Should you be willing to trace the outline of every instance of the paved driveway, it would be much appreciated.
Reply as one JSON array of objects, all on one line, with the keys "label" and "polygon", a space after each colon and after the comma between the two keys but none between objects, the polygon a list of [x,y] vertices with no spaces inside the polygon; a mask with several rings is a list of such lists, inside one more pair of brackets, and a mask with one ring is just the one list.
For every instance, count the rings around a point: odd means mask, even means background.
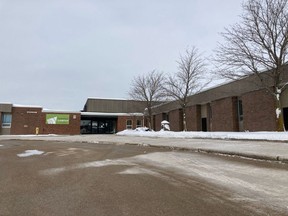
[{"label": "paved driveway", "polygon": [[57,215],[132,215],[150,215],[238,215],[286,215],[288,209],[287,188],[288,171],[287,164],[272,163],[205,154],[176,151],[145,146],[118,145],[35,141],[8,140],[0,142],[0,215],[30,215]]}]

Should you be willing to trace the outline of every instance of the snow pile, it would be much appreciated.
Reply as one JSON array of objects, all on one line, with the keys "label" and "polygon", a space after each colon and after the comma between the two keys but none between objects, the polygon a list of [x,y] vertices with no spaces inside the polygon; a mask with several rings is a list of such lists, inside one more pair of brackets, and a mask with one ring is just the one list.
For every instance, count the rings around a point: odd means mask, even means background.
[{"label": "snow pile", "polygon": [[43,151],[35,150],[27,150],[23,153],[17,154],[18,157],[27,157],[35,155],[40,155],[44,153]]},{"label": "snow pile", "polygon": [[283,141],[288,141],[288,133],[286,132],[184,132],[162,131],[147,131],[127,130],[123,130],[125,131],[118,132],[117,135],[126,136],[132,136],[151,137],[174,138],[191,138],[214,139],[226,139],[247,140],[260,140]]},{"label": "snow pile", "polygon": [[149,128],[145,127],[139,127],[135,129],[135,131],[140,132],[145,132],[151,130]]},{"label": "snow pile", "polygon": [[170,123],[167,121],[165,120],[161,122],[161,129],[162,127],[161,131],[170,131]]}]

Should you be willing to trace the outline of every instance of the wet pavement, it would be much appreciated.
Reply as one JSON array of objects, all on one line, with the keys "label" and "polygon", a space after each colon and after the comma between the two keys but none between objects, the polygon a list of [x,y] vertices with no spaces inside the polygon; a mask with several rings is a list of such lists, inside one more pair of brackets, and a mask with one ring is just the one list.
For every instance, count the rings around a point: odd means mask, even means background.
[{"label": "wet pavement", "polygon": [[132,215],[169,215],[282,215],[288,215],[288,189],[287,185],[288,173],[288,165],[284,163],[262,161],[212,154],[181,151],[170,148],[151,147],[145,144],[137,145],[111,144],[59,141],[15,140],[1,140],[0,145],[0,215],[45,215]]}]

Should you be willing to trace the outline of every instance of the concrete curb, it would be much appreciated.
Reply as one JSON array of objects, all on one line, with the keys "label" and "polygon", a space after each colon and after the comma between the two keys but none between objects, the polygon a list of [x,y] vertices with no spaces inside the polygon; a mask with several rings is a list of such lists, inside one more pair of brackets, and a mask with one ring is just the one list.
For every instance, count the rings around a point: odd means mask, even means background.
[{"label": "concrete curb", "polygon": [[[201,152],[211,154],[218,154],[232,156],[241,157],[258,160],[272,161],[277,162],[288,163],[288,158],[287,158],[280,156],[271,156],[248,153],[236,152],[211,149],[207,149],[195,148],[197,149],[189,148],[184,148],[174,147],[173,149],[181,151],[188,151]],[[160,147],[158,146],[153,146],[153,145],[150,147]],[[167,146],[167,148],[172,148]],[[165,146],[160,146],[163,147]]]},{"label": "concrete curb", "polygon": [[[241,157],[258,160],[272,161],[275,162],[288,163],[288,158],[280,156],[271,156],[258,154],[248,153],[229,151],[217,150],[213,149],[191,148],[167,146],[163,145],[157,145],[141,143],[119,142],[99,141],[97,143],[101,144],[105,144],[124,145],[131,145],[144,146],[156,148],[163,148],[173,150],[182,151],[186,151],[199,152],[211,154],[218,154],[232,156]],[[89,143],[91,142],[86,142]]]}]

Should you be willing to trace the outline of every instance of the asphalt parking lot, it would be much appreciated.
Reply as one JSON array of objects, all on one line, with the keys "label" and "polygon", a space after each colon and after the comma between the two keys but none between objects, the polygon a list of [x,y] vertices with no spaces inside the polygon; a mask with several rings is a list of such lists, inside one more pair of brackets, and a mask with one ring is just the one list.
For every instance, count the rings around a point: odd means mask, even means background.
[{"label": "asphalt parking lot", "polygon": [[[270,215],[279,215],[286,209],[265,205],[271,201],[262,198],[258,200],[256,192],[253,202],[250,194],[240,194],[236,195],[222,186],[217,186],[196,175],[192,176],[191,173],[196,172],[198,167],[206,167],[199,162],[204,157],[205,161],[214,160],[223,163],[228,163],[238,159],[194,153],[180,152],[162,148],[155,148],[147,146],[127,145],[121,145],[57,142],[12,140],[2,140],[0,144],[0,215],[28,216],[39,215],[118,215],[227,215],[262,215],[266,213]],[[165,165],[165,160],[176,160],[176,164],[186,167],[185,160],[191,164],[192,158],[196,158],[195,166],[189,175],[185,176],[174,168]],[[270,165],[264,164],[270,168],[287,171],[287,165]],[[26,154],[28,150],[33,150],[30,155]],[[150,160],[155,156],[155,161]],[[148,159],[151,163],[145,163]],[[259,163],[260,167],[265,165]],[[187,167],[187,172],[191,168]]]}]

